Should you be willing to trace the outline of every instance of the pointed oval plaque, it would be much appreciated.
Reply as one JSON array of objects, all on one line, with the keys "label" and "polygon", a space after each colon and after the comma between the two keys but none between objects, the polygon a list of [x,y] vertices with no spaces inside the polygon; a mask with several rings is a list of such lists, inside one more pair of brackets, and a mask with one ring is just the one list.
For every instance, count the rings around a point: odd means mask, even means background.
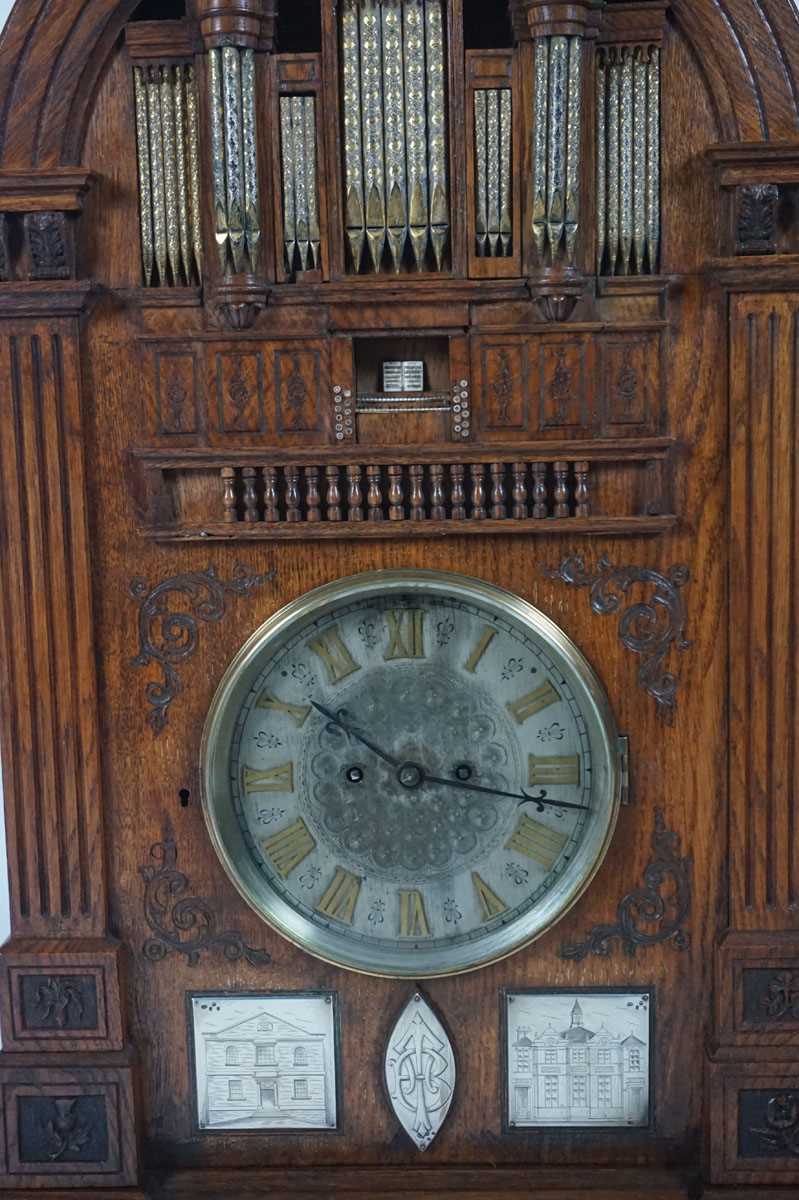
[{"label": "pointed oval plaque", "polygon": [[456,1074],[454,1051],[444,1027],[422,994],[417,991],[412,996],[395,1025],[388,1039],[384,1063],[387,1091],[394,1111],[404,1130],[420,1151],[426,1150],[432,1143],[446,1119],[454,1093]]}]

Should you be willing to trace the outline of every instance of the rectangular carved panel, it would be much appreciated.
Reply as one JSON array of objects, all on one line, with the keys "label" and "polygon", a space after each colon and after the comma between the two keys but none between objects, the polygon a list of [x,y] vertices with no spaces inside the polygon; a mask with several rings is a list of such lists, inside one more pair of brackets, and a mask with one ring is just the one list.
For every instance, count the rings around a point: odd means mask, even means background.
[{"label": "rectangular carved panel", "polygon": [[149,434],[158,437],[165,437],[196,435],[201,427],[198,390],[199,382],[196,358],[192,351],[162,348],[154,350],[154,407],[147,425]]},{"label": "rectangular carved panel", "polygon": [[2,1019],[2,1042],[4,1050],[63,1052],[120,1050],[123,1044],[119,994],[120,988],[119,947],[116,943],[91,939],[74,939],[69,942],[26,941],[15,939],[4,947],[0,964],[0,1015]]},{"label": "rectangular carved panel", "polygon": [[730,868],[732,922],[738,929],[795,929],[799,890],[799,813],[797,803],[799,744],[796,710],[798,663],[799,582],[796,557],[799,492],[796,465],[799,443],[797,400],[799,295],[738,295],[731,300],[730,387],[731,552],[730,659]]},{"label": "rectangular carved panel", "polygon": [[780,1047],[799,1047],[799,937],[794,933],[728,933],[716,950],[716,1040],[720,1046]]},{"label": "rectangular carved panel", "polygon": [[799,1183],[799,1090],[796,1086],[796,1076],[789,1063],[759,1062],[750,1064],[736,1063],[715,1063],[710,1068],[710,1098],[716,1116],[711,1125],[711,1179],[713,1183],[742,1186],[759,1184],[785,1187]]},{"label": "rectangular carved panel", "polygon": [[658,335],[600,338],[600,377],[603,431],[613,436],[656,431],[659,423],[660,395],[660,344]]},{"label": "rectangular carved panel", "polygon": [[67,1069],[38,1066],[22,1067],[0,1066],[0,1102],[4,1116],[0,1189],[93,1188],[133,1185],[136,1181],[136,1149],[132,1131],[133,1091],[131,1069],[127,1066],[95,1068],[73,1067]]},{"label": "rectangular carved panel", "polygon": [[3,762],[14,932],[19,935],[102,934],[105,912],[99,784],[97,705],[81,411],[76,328],[69,322],[52,322],[0,334],[0,374],[9,382],[0,391],[0,541],[4,547],[3,587],[0,591],[0,653],[6,666],[0,677],[0,740]]},{"label": "rectangular carved panel", "polygon": [[264,399],[264,368],[263,357],[260,352],[216,352],[215,357],[215,381],[218,431],[223,434],[262,433],[266,431],[266,421]]},{"label": "rectangular carved panel", "polygon": [[562,339],[556,340],[541,340],[539,347],[539,427],[541,431],[586,428],[589,424],[587,381],[589,370],[588,356],[591,352],[590,344],[583,340]]},{"label": "rectangular carved panel", "polygon": [[480,409],[480,422],[482,429],[493,434],[517,435],[526,433],[529,421],[529,374],[527,342],[522,339],[517,338],[501,341],[484,342],[480,345],[478,358]]},{"label": "rectangular carved panel", "polygon": [[272,361],[275,410],[275,426],[277,435],[302,442],[316,442],[322,440],[324,432],[323,397],[328,391],[327,348],[305,342],[292,345],[275,346]]}]

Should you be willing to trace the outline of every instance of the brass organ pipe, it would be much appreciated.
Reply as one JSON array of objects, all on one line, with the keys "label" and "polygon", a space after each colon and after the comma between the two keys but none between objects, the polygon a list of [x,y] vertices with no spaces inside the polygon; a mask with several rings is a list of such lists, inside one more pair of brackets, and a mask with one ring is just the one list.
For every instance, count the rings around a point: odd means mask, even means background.
[{"label": "brass organ pipe", "polygon": [[361,59],[361,89],[363,112],[363,148],[364,186],[366,201],[366,230],[367,246],[374,271],[379,272],[386,241],[386,220],[383,127],[382,49],[381,24],[375,0],[361,0],[360,15]]},{"label": "brass organ pipe", "polygon": [[180,259],[183,277],[187,285],[192,280],[191,256],[191,242],[189,208],[188,160],[186,128],[186,82],[185,69],[179,65],[171,69],[170,85],[174,98],[177,184]]},{"label": "brass organ pipe", "polygon": [[134,67],[134,85],[139,185],[141,241],[142,247],[142,259],[145,287],[152,284],[155,263],[153,233],[153,198],[151,178],[147,91],[141,67]]},{"label": "brass organ pipe", "polygon": [[292,127],[292,97],[283,95],[280,99],[281,153],[283,200],[283,227],[286,268],[290,274],[295,271],[295,255],[297,247],[294,184],[294,143]]},{"label": "brass organ pipe", "polygon": [[316,109],[314,96],[303,97],[303,112],[306,153],[306,189],[311,257],[309,267],[316,269],[320,267],[321,235],[319,220],[317,185],[317,149],[316,126]]},{"label": "brass organ pipe", "polygon": [[474,92],[475,150],[476,184],[476,195],[475,200],[477,253],[482,256],[488,253],[487,157],[487,89],[479,89]]},{"label": "brass organ pipe", "polygon": [[606,248],[607,236],[607,125],[606,109],[607,63],[604,50],[600,50],[597,56],[596,71],[596,160],[597,166],[596,189],[597,237],[596,252],[596,273],[601,275]]},{"label": "brass organ pipe", "polygon": [[160,286],[165,287],[167,283],[166,208],[164,180],[164,161],[159,88],[158,80],[150,75],[147,82],[151,178],[152,182],[154,251]]},{"label": "brass organ pipe", "polygon": [[241,61],[238,49],[229,45],[222,48],[222,82],[224,113],[225,184],[227,208],[228,239],[235,272],[242,272],[245,246],[245,219],[244,210],[245,196],[242,127]]},{"label": "brass organ pipe", "polygon": [[225,180],[224,104],[222,90],[221,49],[212,49],[208,56],[208,76],[209,90],[212,172],[215,236],[220,264],[224,271],[227,265],[228,229],[228,215]]},{"label": "brass organ pipe", "polygon": [[624,47],[621,52],[621,78],[619,150],[620,164],[619,203],[620,207],[619,216],[620,238],[621,272],[625,275],[629,273],[633,233],[633,73],[632,56],[629,47]]},{"label": "brass organ pipe", "polygon": [[549,93],[548,89],[549,69],[549,39],[540,37],[535,44],[534,91],[533,195],[533,236],[539,255],[543,258],[546,243],[547,225],[547,134],[549,122],[548,109]]},{"label": "brass organ pipe", "polygon": [[428,140],[430,186],[430,234],[437,268],[440,272],[444,267],[444,258],[449,231],[449,208],[445,126],[446,116],[443,21],[441,0],[425,0],[425,22],[427,73],[427,94],[429,133]]},{"label": "brass organ pipe", "polygon": [[364,200],[361,118],[360,69],[360,44],[357,0],[345,0],[342,12],[342,39],[344,130],[346,189],[345,208],[345,223],[354,269],[359,270],[365,243],[365,205]]},{"label": "brass organ pipe", "polygon": [[565,216],[565,166],[567,113],[568,39],[560,36],[551,38],[549,89],[549,115],[547,181],[547,231],[552,257],[555,258],[563,236]]},{"label": "brass organ pipe", "polygon": [[566,170],[565,213],[566,258],[569,264],[573,264],[579,227],[581,144],[582,102],[582,39],[573,36],[569,41],[567,140]]},{"label": "brass organ pipe", "polygon": [[646,179],[647,157],[647,71],[640,46],[633,51],[633,243],[634,254],[633,269],[639,275],[645,271],[646,235]]},{"label": "brass organ pipe", "polygon": [[186,69],[186,107],[187,123],[190,219],[191,239],[197,278],[201,283],[203,274],[203,262],[200,187],[199,130],[194,72],[194,68],[190,65]]},{"label": "brass organ pipe", "polygon": [[256,127],[255,72],[255,51],[246,47],[241,53],[241,89],[242,155],[244,182],[244,222],[246,247],[250,261],[250,268],[253,272],[257,269],[261,238],[260,205]]},{"label": "brass organ pipe", "polygon": [[421,0],[406,0],[403,9],[403,40],[405,71],[407,148],[409,231],[416,267],[420,271],[424,269],[428,240],[428,215],[427,119],[425,97],[425,63],[424,14]]},{"label": "brass organ pipe", "polygon": [[178,203],[176,118],[174,104],[174,96],[169,75],[169,69],[165,66],[160,69],[159,93],[161,113],[163,145],[165,214],[166,228],[167,260],[173,284],[180,282],[180,219]]},{"label": "brass organ pipe", "polygon": [[405,110],[402,16],[400,0],[384,0],[382,7],[386,186],[388,240],[395,272],[400,272],[407,235],[408,217],[406,163]]},{"label": "brass organ pipe", "polygon": [[295,205],[297,242],[299,251],[301,270],[307,270],[310,249],[310,233],[307,191],[306,158],[303,97],[292,97],[291,104]]},{"label": "brass organ pipe", "polygon": [[652,46],[648,68],[648,118],[647,122],[648,138],[647,156],[648,160],[647,179],[647,232],[649,263],[650,271],[654,273],[658,270],[660,233],[660,49]]},{"label": "brass organ pipe", "polygon": [[620,161],[619,146],[620,124],[620,69],[616,51],[611,51],[610,64],[608,71],[608,98],[607,117],[608,139],[607,167],[608,175],[607,216],[608,274],[615,275],[619,249],[619,177]]},{"label": "brass organ pipe", "polygon": [[487,229],[489,255],[498,256],[500,249],[500,193],[499,162],[500,158],[499,97],[497,89],[487,89],[486,94],[486,116],[487,200]]},{"label": "brass organ pipe", "polygon": [[506,256],[511,254],[513,229],[512,196],[513,130],[512,103],[512,93],[510,88],[502,88],[500,92],[500,233],[501,253]]}]

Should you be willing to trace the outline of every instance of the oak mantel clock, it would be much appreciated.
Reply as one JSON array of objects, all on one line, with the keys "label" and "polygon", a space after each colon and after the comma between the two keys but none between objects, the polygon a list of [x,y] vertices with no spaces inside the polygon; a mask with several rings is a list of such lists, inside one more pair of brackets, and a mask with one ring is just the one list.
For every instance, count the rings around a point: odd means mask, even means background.
[{"label": "oak mantel clock", "polygon": [[0,959],[0,1193],[144,1200],[301,1195],[510,1197],[746,1200],[794,1195],[799,1184],[799,866],[796,769],[797,325],[799,290],[799,12],[785,0],[17,0],[0,41],[0,729],[13,929]]}]

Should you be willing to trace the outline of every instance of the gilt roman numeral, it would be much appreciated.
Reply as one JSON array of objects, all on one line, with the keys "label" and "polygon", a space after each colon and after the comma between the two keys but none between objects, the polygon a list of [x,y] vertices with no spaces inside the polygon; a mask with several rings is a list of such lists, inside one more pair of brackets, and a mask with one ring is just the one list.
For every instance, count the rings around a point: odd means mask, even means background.
[{"label": "gilt roman numeral", "polygon": [[333,878],[317,907],[317,911],[331,918],[346,924],[352,924],[353,919],[363,880],[339,866],[336,870]]},{"label": "gilt roman numeral", "polygon": [[329,683],[336,684],[360,669],[360,665],[354,660],[340,634],[338,626],[333,625],[318,636],[307,643],[309,649],[321,658],[327,671]]},{"label": "gilt roman numeral", "polygon": [[479,664],[489,648],[491,643],[496,636],[496,630],[487,625],[480,638],[476,644],[471,654],[464,665],[464,669],[472,674],[476,673]]},{"label": "gilt roman numeral", "polygon": [[507,708],[519,724],[524,724],[528,719],[561,699],[560,695],[550,681],[546,681],[543,685],[515,701],[507,703]]},{"label": "gilt roman numeral", "polygon": [[244,765],[243,772],[243,784],[246,796],[256,792],[290,792],[294,790],[293,762],[289,762],[273,768],[264,770],[257,770]]},{"label": "gilt roman numeral", "polygon": [[400,912],[400,937],[430,937],[431,933],[425,909],[423,895],[418,890],[405,891],[401,890],[399,894]]},{"label": "gilt roman numeral", "polygon": [[280,832],[262,842],[264,850],[277,871],[284,879],[310,854],[316,849],[316,842],[301,817],[296,822]]},{"label": "gilt roman numeral", "polygon": [[528,781],[530,785],[580,785],[580,758],[579,754],[568,756],[538,756],[531,754],[528,757]]},{"label": "gilt roman numeral", "polygon": [[483,920],[487,921],[507,911],[507,906],[493,891],[477,873],[473,871],[472,876],[473,885],[480,905]]},{"label": "gilt roman numeral", "polygon": [[424,610],[393,610],[386,613],[386,619],[389,637],[389,644],[384,656],[385,661],[400,659],[420,659],[425,657],[424,644]]},{"label": "gilt roman numeral", "polygon": [[523,814],[510,840],[506,844],[506,849],[512,849],[540,864],[547,870],[551,870],[561,853],[567,841],[567,837]]},{"label": "gilt roman numeral", "polygon": [[279,712],[292,718],[298,727],[302,726],[312,710],[310,706],[297,705],[279,700],[274,694],[266,690],[261,693],[256,703],[257,708]]}]

